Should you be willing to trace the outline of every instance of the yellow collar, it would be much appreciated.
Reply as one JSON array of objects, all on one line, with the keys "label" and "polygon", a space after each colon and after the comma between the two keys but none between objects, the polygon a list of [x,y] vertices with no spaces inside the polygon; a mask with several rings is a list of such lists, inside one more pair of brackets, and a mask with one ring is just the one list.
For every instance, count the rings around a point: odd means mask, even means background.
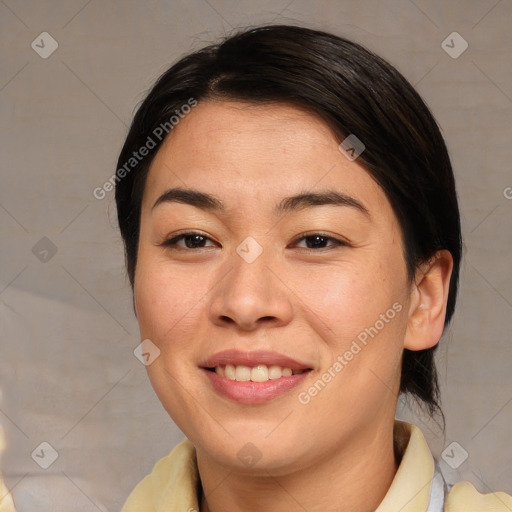
[{"label": "yellow collar", "polygon": [[[199,510],[198,498],[200,482],[197,466],[195,449],[190,440],[186,439],[175,447],[171,453],[156,463],[152,472],[139,483],[129,496],[121,512],[166,512],[177,510],[190,512]],[[428,512],[435,467],[434,460],[421,430],[417,426],[395,419],[394,428],[394,438],[395,448],[401,457],[399,468],[387,493],[375,512]],[[512,497],[502,492],[485,494],[480,494],[469,482],[461,482],[453,487],[447,497],[443,508],[445,512],[508,512],[512,511]]]},{"label": "yellow collar", "polygon": [[[148,501],[154,500],[152,505],[155,512],[167,512],[171,510],[199,510],[198,498],[199,478],[194,445],[186,438],[175,447],[169,455],[158,461],[153,470],[134,490],[126,502],[123,512],[129,512],[139,510],[150,510]],[[403,453],[400,465],[390,488],[376,512],[411,512],[426,511],[429,504],[432,478],[434,473],[434,462],[430,450],[420,429],[413,425],[395,419],[394,432],[395,445],[399,453]]]},{"label": "yellow collar", "polygon": [[414,425],[395,419],[394,430],[394,442],[398,450],[403,453],[400,465],[389,489],[383,500],[375,512],[411,512],[426,511],[430,501],[432,481],[435,467],[433,457],[423,434],[419,428]]}]

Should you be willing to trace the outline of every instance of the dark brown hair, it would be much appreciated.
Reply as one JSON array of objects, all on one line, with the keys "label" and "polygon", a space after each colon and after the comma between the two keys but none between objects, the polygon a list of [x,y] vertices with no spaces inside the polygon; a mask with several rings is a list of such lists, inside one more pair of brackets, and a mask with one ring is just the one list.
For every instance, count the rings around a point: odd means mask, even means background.
[{"label": "dark brown hair", "polygon": [[[460,220],[454,177],[446,145],[434,118],[425,103],[411,85],[392,65],[360,45],[329,33],[296,26],[270,25],[243,30],[221,41],[183,57],[159,78],[136,112],[118,161],[115,193],[119,226],[124,242],[128,277],[133,288],[136,265],[142,199],[146,177],[152,160],[164,140],[157,128],[164,126],[166,134],[171,132],[170,118],[179,114],[191,99],[198,102],[209,99],[244,100],[255,103],[289,103],[321,115],[340,139],[354,133],[366,148],[358,159],[385,192],[398,218],[403,233],[405,257],[409,279],[413,278],[418,265],[429,260],[438,250],[447,249],[452,255],[454,263],[450,286],[445,325],[449,323],[455,308],[462,247]],[[423,401],[431,414],[439,410],[439,390],[434,358],[436,347],[420,351],[405,350],[403,355],[400,391]],[[153,141],[147,155],[128,169],[126,164],[141,147],[148,146],[149,137]]]}]

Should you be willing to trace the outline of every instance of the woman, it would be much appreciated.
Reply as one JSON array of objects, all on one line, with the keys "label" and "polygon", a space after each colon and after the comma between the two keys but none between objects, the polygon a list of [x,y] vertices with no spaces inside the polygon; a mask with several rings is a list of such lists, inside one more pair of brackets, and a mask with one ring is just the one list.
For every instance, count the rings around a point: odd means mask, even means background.
[{"label": "woman", "polygon": [[247,30],[185,57],[163,74],[138,110],[121,152],[115,177],[118,218],[142,341],[141,350],[152,385],[166,410],[187,437],[131,493],[122,511],[246,511],[316,510],[397,512],[512,510],[512,498],[504,493],[482,495],[467,481],[448,491],[419,428],[394,419],[398,396],[402,392],[422,401],[431,414],[440,413],[434,351],[455,307],[462,244],[455,184],[447,149],[433,117],[414,89],[393,67],[361,46],[327,33],[293,26],[268,26]]}]

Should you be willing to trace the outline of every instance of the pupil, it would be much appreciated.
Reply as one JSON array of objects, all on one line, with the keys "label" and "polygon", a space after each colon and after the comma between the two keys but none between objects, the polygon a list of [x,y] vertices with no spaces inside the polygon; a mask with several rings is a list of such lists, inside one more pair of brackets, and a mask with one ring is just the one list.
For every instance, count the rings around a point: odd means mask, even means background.
[{"label": "pupil", "polygon": [[[188,248],[192,248],[196,246],[196,242],[198,244],[201,244],[203,240],[201,239],[205,238],[201,235],[190,235],[187,240],[187,242],[186,244]],[[192,241],[193,242],[189,243],[191,239]]]},{"label": "pupil", "polygon": [[[313,245],[314,247],[318,247],[319,245],[323,245],[324,240],[325,242],[325,237],[319,235],[315,235],[308,238],[311,240],[312,239],[314,240]],[[320,243],[317,242],[321,241],[320,242]]]}]

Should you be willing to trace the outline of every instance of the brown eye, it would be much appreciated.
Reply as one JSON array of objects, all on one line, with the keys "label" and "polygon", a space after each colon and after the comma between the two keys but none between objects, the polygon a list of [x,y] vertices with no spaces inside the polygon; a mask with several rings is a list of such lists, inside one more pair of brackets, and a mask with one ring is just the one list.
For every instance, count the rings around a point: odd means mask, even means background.
[{"label": "brown eye", "polygon": [[[167,240],[160,245],[167,247],[176,247],[182,249],[198,249],[206,247],[204,244],[211,239],[204,235],[200,233],[194,232],[186,232],[188,233],[183,233]],[[179,243],[183,241],[183,244]]]},{"label": "brown eye", "polygon": [[[306,233],[299,238],[296,242],[306,241],[306,245],[305,249],[330,249],[339,246],[343,246],[348,245],[346,242],[342,241],[323,233]],[[334,242],[329,246],[325,245],[330,242]]]}]

